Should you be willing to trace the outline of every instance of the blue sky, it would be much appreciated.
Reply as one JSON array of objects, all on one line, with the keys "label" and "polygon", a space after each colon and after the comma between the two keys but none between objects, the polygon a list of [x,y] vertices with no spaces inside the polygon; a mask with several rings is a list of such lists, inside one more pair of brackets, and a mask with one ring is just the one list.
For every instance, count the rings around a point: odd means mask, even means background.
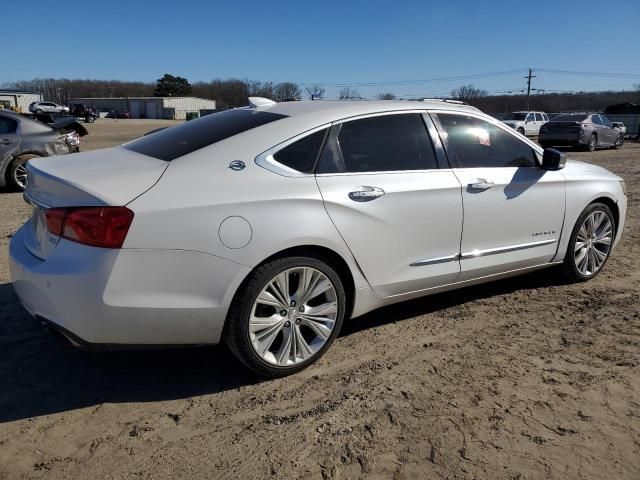
[{"label": "blue sky", "polygon": [[[167,72],[187,77],[191,81],[228,77],[324,84],[390,82],[450,77],[517,70],[532,67],[560,70],[640,74],[640,6],[636,0],[532,1],[357,1],[245,1],[87,0],[65,7],[57,1],[23,0],[3,3],[3,50],[0,83],[37,77],[92,78],[153,81]],[[524,89],[523,72],[493,77],[392,85],[354,86],[362,95],[371,96],[387,90],[399,95],[435,96],[448,93],[454,87],[469,83],[489,91]],[[627,78],[556,74],[536,71],[533,87],[551,90],[582,90],[631,89],[633,83],[640,83],[640,76]],[[30,25],[51,29],[51,33],[31,33]],[[336,95],[339,87],[326,85],[328,96]],[[94,32],[90,36],[82,33],[85,27]]]}]

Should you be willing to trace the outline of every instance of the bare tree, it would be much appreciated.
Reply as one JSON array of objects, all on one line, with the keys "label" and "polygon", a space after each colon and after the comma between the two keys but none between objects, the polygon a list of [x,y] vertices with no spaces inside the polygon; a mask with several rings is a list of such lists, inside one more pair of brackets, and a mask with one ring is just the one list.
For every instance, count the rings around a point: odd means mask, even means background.
[{"label": "bare tree", "polygon": [[386,93],[382,93],[378,94],[377,98],[380,100],[394,100],[396,99],[396,95],[392,94],[394,93],[387,92]]},{"label": "bare tree", "polygon": [[343,100],[352,99],[360,99],[362,98],[358,91],[355,89],[349,87],[345,87],[340,90],[339,95],[339,99]]},{"label": "bare tree", "polygon": [[290,82],[282,82],[275,85],[274,90],[274,95],[273,100],[280,102],[284,101],[299,100],[301,97],[302,93],[298,85],[294,83]]},{"label": "bare tree", "polygon": [[319,85],[315,84],[314,85],[308,86],[305,89],[306,92],[311,100],[316,100],[321,99],[323,98],[325,93],[325,89]]},{"label": "bare tree", "polygon": [[479,98],[487,96],[487,91],[473,87],[470,83],[469,85],[459,87],[451,91],[451,96],[456,99],[462,101],[466,103],[471,103],[475,100]]}]

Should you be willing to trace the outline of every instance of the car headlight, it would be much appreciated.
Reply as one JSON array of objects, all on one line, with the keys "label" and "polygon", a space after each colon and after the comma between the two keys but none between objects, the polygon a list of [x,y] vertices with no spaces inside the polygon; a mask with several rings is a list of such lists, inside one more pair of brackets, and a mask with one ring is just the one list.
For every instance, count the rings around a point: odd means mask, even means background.
[{"label": "car headlight", "polygon": [[621,188],[624,195],[627,196],[627,194],[626,185],[624,180],[619,181]]}]

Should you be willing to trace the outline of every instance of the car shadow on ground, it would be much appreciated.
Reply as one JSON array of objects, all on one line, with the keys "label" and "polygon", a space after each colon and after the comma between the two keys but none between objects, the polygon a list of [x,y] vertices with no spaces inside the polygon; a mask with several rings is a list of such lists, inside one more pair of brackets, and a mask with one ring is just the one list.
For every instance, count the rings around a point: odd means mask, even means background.
[{"label": "car shadow on ground", "polygon": [[[24,312],[10,284],[0,284],[0,423],[66,411],[106,403],[161,401],[217,393],[262,381],[244,369],[224,346],[137,351],[94,353],[73,348],[55,334],[46,331],[39,323]],[[363,330],[425,314],[478,299],[510,293],[518,289],[531,289],[559,284],[556,276],[544,271],[512,279],[473,287],[423,298],[386,307],[345,323],[342,335],[350,335]]]}]

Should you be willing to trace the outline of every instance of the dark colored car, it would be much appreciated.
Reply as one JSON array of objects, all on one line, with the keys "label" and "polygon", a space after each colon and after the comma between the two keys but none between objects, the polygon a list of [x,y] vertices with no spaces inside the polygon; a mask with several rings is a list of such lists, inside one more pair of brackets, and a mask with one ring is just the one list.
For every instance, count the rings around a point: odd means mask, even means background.
[{"label": "dark colored car", "polygon": [[74,120],[69,118],[63,119],[50,125],[31,119],[19,114],[3,110],[0,113],[0,187],[8,186],[17,189],[24,189],[26,182],[26,162],[35,157],[45,157],[70,153],[79,151],[80,136],[82,136],[82,132],[78,132]]},{"label": "dark colored car", "polygon": [[543,148],[554,146],[568,146],[581,147],[588,151],[592,151],[600,147],[613,147],[617,149],[623,145],[624,135],[620,129],[616,128],[606,116],[594,113],[586,114],[566,114],[557,116],[542,126],[539,133],[538,141]]},{"label": "dark colored car", "polygon": [[82,103],[70,103],[70,109],[69,114],[77,118],[83,118],[86,123],[93,123],[98,116],[96,112],[91,108]]}]

